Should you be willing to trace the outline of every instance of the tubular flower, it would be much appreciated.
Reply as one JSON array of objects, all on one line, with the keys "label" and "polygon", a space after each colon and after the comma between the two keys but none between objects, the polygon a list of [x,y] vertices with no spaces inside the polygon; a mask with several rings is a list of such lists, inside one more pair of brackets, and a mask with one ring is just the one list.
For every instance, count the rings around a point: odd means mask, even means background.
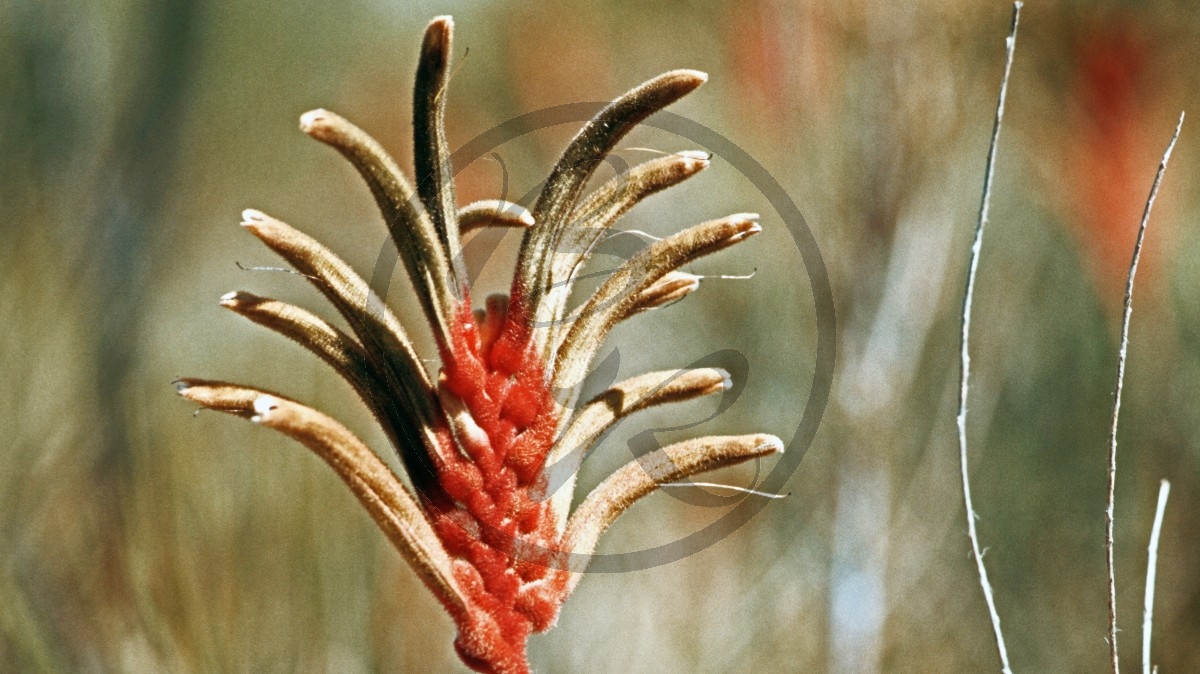
[{"label": "tubular flower", "polygon": [[[411,482],[411,489],[369,448],[336,420],[280,394],[223,382],[184,378],[177,383],[182,396],[205,407],[237,415],[282,432],[305,445],[332,467],[457,624],[456,651],[472,670],[510,674],[527,672],[526,644],[529,634],[549,629],[580,577],[599,537],[626,508],[664,483],[782,451],[780,439],[765,434],[700,438],[664,447],[637,458],[602,482],[572,510],[574,475],[586,449],[623,417],[646,407],[708,395],[729,388],[728,374],[716,369],[653,372],[618,383],[589,402],[578,404],[579,384],[610,329],[623,319],[684,297],[697,287],[699,278],[676,270],[686,263],[739,242],[761,231],[754,215],[740,214],[700,224],[651,243],[629,259],[566,319],[571,286],[593,247],[612,232],[611,224],[639,200],[694,175],[709,164],[705,153],[681,152],[645,162],[583,197],[584,184],[623,136],[645,118],[697,88],[707,77],[695,71],[673,71],[652,79],[613,101],[579,132],[552,171],[531,211],[496,199],[458,207],[443,120],[452,28],[449,16],[432,21],[424,37],[414,87],[415,188],[378,143],[346,119],[320,109],[302,115],[301,130],[340,152],[361,174],[376,201],[432,331],[442,366],[435,370],[419,358],[403,326],[362,277],[316,240],[259,211],[245,210],[243,226],[308,279],[342,315],[348,333],[303,308],[241,291],[222,296],[221,305],[302,345],[335,369],[367,405],[398,454]],[[473,311],[459,239],[465,231],[492,225],[525,229],[510,294],[489,296],[481,310]]]}]

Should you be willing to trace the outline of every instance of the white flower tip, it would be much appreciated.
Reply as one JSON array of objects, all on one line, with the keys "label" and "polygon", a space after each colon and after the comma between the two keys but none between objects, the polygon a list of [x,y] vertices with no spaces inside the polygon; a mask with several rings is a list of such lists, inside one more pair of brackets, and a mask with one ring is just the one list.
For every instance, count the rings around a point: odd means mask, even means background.
[{"label": "white flower tip", "polygon": [[440,15],[431,20],[430,27],[437,25],[443,25],[448,28],[453,28],[454,23],[452,15]]},{"label": "white flower tip", "polygon": [[674,156],[681,161],[681,168],[685,171],[692,173],[708,168],[710,166],[711,154],[703,151],[689,150],[676,152]]},{"label": "white flower tip", "polygon": [[262,212],[255,209],[245,209],[242,213],[242,226],[247,227],[262,223],[269,220],[268,216]]},{"label": "white flower tip", "polygon": [[743,220],[737,223],[736,233],[730,237],[732,242],[739,242],[749,237],[762,232],[762,226],[758,223],[751,220]]},{"label": "white flower tip", "polygon": [[736,243],[741,241],[762,231],[762,227],[756,221],[759,216],[757,213],[738,213],[730,216],[721,220],[725,225],[732,228],[732,232],[728,235],[727,243]]},{"label": "white flower tip", "polygon": [[730,373],[722,368],[713,368],[716,372],[722,376],[721,386],[723,390],[730,390],[734,384]]},{"label": "white flower tip", "polygon": [[191,385],[187,380],[178,379],[172,382],[175,388],[177,393],[182,394],[189,389]]},{"label": "white flower tip", "polygon": [[778,437],[771,435],[767,435],[758,447],[758,448],[766,453],[783,453],[785,449],[783,442]]},{"label": "white flower tip", "polygon": [[699,288],[701,281],[703,277],[689,273],[676,271],[673,276],[673,279],[678,282],[685,282],[686,284],[685,288],[688,293],[693,292]]},{"label": "white flower tip", "polygon": [[687,69],[680,71],[680,72],[689,76],[696,80],[698,85],[708,81],[708,74],[702,71]]},{"label": "white flower tip", "polygon": [[239,291],[232,291],[221,296],[218,303],[222,306],[229,307],[235,305],[239,299],[241,294]]},{"label": "white flower tip", "polygon": [[316,127],[320,125],[328,119],[330,113],[324,109],[318,109],[308,111],[301,115],[299,122],[301,130],[305,133],[311,133]]},{"label": "white flower tip", "polygon": [[269,413],[273,411],[279,407],[280,401],[273,396],[267,395],[260,395],[253,401],[253,407],[256,414],[250,420],[255,423],[261,423]]}]

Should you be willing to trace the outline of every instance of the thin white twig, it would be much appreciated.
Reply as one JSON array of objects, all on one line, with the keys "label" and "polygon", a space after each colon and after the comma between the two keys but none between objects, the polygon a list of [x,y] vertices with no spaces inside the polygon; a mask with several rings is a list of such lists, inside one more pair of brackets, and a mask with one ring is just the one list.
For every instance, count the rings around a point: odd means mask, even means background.
[{"label": "thin white twig", "polygon": [[1117,436],[1119,413],[1121,403],[1127,354],[1134,282],[1150,213],[1169,159],[1178,138],[1185,115],[1181,113],[1175,132],[1165,151],[1156,173],[1139,228],[1130,265],[1125,289],[1122,325],[1110,436],[1105,541],[1108,577],[1109,640],[1113,674],[1119,674],[1119,664],[1117,644],[1116,604],[1116,594],[1114,560],[1114,512],[1117,451]]},{"label": "thin white twig", "polygon": [[1163,517],[1170,490],[1170,482],[1164,479],[1160,483],[1157,506],[1148,548],[1148,558],[1144,602],[1143,627],[1143,674],[1152,674],[1151,655],[1152,618],[1155,590],[1157,557]]},{"label": "thin white twig", "polygon": [[970,366],[969,339],[973,295],[982,243],[982,235],[987,222],[995,164],[996,149],[1001,128],[1007,90],[1014,54],[1020,11],[1023,3],[1014,1],[1010,34],[1006,40],[1006,58],[986,165],[980,211],[970,253],[969,268],[964,296],[961,329],[961,368],[960,391],[957,419],[961,477],[969,536],[982,590],[987,606],[995,637],[1003,674],[1012,674],[993,594],[984,563],[976,527],[977,516],[974,509],[969,486],[966,429]]}]

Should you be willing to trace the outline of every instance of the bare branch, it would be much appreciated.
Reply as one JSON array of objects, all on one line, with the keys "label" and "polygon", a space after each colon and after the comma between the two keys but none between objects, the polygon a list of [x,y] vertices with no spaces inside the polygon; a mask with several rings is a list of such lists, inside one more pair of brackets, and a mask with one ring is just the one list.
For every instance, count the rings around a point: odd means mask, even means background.
[{"label": "bare branch", "polygon": [[972,501],[969,480],[966,430],[970,364],[969,343],[972,304],[984,229],[987,223],[994,172],[996,151],[1001,128],[1022,3],[1014,2],[1010,34],[1006,40],[1006,58],[991,138],[987,157],[981,206],[970,253],[969,268],[964,296],[961,329],[961,368],[960,391],[957,419],[961,477],[969,537],[981,587],[990,616],[1002,669],[1005,674],[1012,673],[991,586],[987,574],[976,528],[976,515]]},{"label": "bare branch", "polygon": [[1123,315],[1109,444],[1109,457],[1105,538],[1108,578],[1109,640],[1113,674],[1119,674],[1119,663],[1117,645],[1116,596],[1114,554],[1114,514],[1117,450],[1117,437],[1119,414],[1122,397],[1131,317],[1134,282],[1150,214],[1170,156],[1178,139],[1184,117],[1181,113],[1175,132],[1163,155],[1154,179],[1139,228],[1128,273],[1124,298]]}]

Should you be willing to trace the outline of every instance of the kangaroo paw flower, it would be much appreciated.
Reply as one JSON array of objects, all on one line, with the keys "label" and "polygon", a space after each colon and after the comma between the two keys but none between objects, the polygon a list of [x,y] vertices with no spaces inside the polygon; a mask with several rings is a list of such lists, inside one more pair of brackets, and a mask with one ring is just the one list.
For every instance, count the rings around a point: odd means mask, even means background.
[{"label": "kangaroo paw flower", "polygon": [[[634,502],[668,482],[783,451],[780,439],[767,435],[709,437],[677,443],[637,458],[602,482],[572,513],[574,477],[589,448],[603,438],[616,422],[642,409],[726,391],[731,386],[728,373],[712,368],[647,373],[616,384],[577,409],[578,386],[613,325],[680,299],[698,289],[700,278],[678,270],[682,265],[745,240],[762,230],[754,214],[738,214],[700,224],[645,245],[566,318],[571,290],[589,256],[619,218],[638,202],[699,173],[710,164],[706,153],[685,151],[653,158],[584,195],[585,185],[605,156],[640,122],[703,84],[705,74],[684,69],[660,75],[619,97],[584,126],[557,162],[531,210],[497,199],[458,206],[444,124],[453,23],[448,16],[433,20],[420,48],[413,95],[415,179],[412,183],[377,141],[345,119],[324,109],[303,114],[301,131],[340,152],[364,179],[403,262],[436,345],[440,368],[420,358],[402,323],[351,267],[310,236],[257,210],[245,211],[242,225],[311,282],[346,322],[346,331],[304,308],[239,290],[221,297],[220,305],[299,344],[334,369],[375,416],[412,483],[412,490],[364,443],[334,419],[282,395],[218,380],[182,379],[175,383],[181,396],[199,405],[241,417],[296,439],[328,464],[452,617],[459,631],[453,647],[466,664],[477,671],[510,674],[529,672],[525,646],[530,635],[551,628],[603,532]],[[482,227],[512,227],[525,232],[509,293],[489,296],[481,308],[474,309],[461,249],[463,234]]]}]

